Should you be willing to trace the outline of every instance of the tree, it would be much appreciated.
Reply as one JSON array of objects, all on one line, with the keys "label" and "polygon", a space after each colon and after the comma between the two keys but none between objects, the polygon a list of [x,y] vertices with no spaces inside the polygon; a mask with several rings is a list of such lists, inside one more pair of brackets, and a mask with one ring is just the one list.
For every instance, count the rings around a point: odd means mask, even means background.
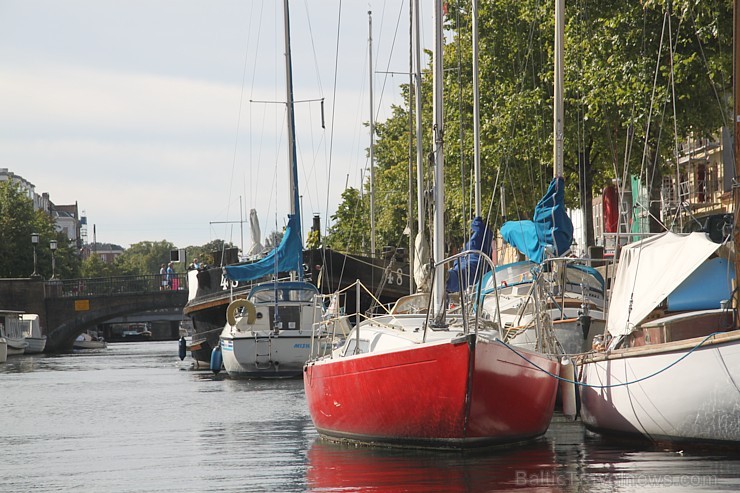
[{"label": "tree", "polygon": [[[170,252],[174,249],[174,245],[170,242],[165,240],[155,242],[149,241],[145,241],[133,244],[121,255],[115,259],[116,268],[124,275],[150,275],[159,273],[161,265],[170,263]],[[174,270],[181,272],[185,271],[185,266],[177,265]]]},{"label": "tree", "polygon": [[222,252],[235,247],[232,243],[217,239],[201,246],[187,246],[186,251],[187,257],[189,261],[198,258],[200,262],[209,265],[216,265],[220,263],[216,260],[221,258]]},{"label": "tree", "polygon": [[[583,0],[566,6],[565,61],[565,169],[568,204],[591,212],[590,197],[619,174],[626,163],[629,174],[641,174],[654,190],[660,191],[662,173],[675,173],[675,141],[692,133],[706,137],[728,122],[729,106],[732,6],[730,0],[614,2]],[[479,4],[479,60],[480,81],[482,194],[485,213],[494,225],[499,225],[500,185],[505,185],[507,219],[529,218],[552,176],[552,123],[554,6],[537,0],[496,0]],[[454,246],[463,243],[471,213],[472,125],[472,45],[468,1],[451,2],[446,23],[453,35],[445,47],[444,108],[445,119],[446,241]],[[388,120],[377,125],[375,189],[378,244],[395,244],[407,221],[409,90],[403,87],[404,100]],[[423,88],[425,142],[431,142],[431,70],[425,70]],[[365,202],[356,221],[342,221],[342,235],[362,236],[369,223]],[[357,196],[347,195],[338,210],[338,216],[348,218],[357,205]]]},{"label": "tree", "polygon": [[115,263],[108,263],[104,261],[97,255],[92,254],[81,262],[80,277],[87,278],[96,278],[117,276],[124,275],[117,267]]},{"label": "tree", "polygon": [[35,216],[32,202],[20,189],[18,185],[10,181],[2,181],[0,185],[0,277],[28,277],[33,271],[33,250],[31,242],[31,235],[34,231]]},{"label": "tree", "polygon": [[335,214],[331,218],[333,224],[329,227],[325,242],[326,246],[338,251],[362,252],[365,241],[369,241],[369,235],[368,222],[364,222],[368,214],[364,214],[367,206],[361,201],[359,189],[349,188],[342,193],[342,200]]},{"label": "tree", "polygon": [[75,246],[63,233],[56,230],[53,219],[43,211],[34,211],[33,202],[18,184],[4,180],[0,185],[0,277],[9,278],[17,277],[22,278],[29,277],[34,270],[34,250],[31,240],[32,233],[39,234],[39,241],[36,245],[36,272],[44,278],[49,278],[52,274],[52,254],[50,248],[50,241],[55,240],[58,248],[54,254],[56,267],[55,273],[58,278],[75,277],[79,271],[79,257]]}]

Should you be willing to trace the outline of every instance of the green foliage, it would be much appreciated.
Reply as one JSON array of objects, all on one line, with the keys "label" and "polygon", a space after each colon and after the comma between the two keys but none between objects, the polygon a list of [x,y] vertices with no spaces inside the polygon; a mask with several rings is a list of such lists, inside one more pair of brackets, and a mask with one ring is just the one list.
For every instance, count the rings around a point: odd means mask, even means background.
[{"label": "green foliage", "polygon": [[87,278],[91,278],[110,277],[124,275],[117,267],[115,263],[109,263],[105,262],[97,255],[92,254],[81,262],[80,277]]},{"label": "green foliage", "polygon": [[349,188],[342,193],[342,200],[336,212],[332,217],[332,224],[329,228],[325,242],[327,246],[338,251],[344,251],[361,252],[366,241],[369,245],[369,222],[364,222],[367,217],[366,211],[369,207],[361,200],[359,189]]},{"label": "green foliage", "polygon": [[[565,130],[564,135],[566,199],[570,206],[581,206],[581,200],[601,191],[627,165],[629,172],[653,178],[652,188],[660,188],[660,176],[675,167],[674,151],[677,138],[708,136],[729,122],[730,107],[732,2],[728,0],[654,0],[639,2],[604,2],[600,0],[584,0],[566,5],[565,60]],[[500,227],[501,185],[506,190],[507,219],[528,218],[552,177],[552,137],[554,5],[540,0],[495,0],[479,4],[479,43],[480,121],[483,215]],[[452,31],[445,48],[444,104],[445,130],[446,241],[453,247],[464,242],[472,207],[473,129],[472,46],[469,1],[449,2],[447,26]],[[394,108],[391,118],[376,125],[375,208],[378,246],[401,243],[401,233],[407,224],[409,152],[416,145],[409,142],[409,87],[403,86],[404,104]],[[358,248],[369,235],[368,198],[355,192],[344,193],[332,228],[331,245],[348,249]],[[431,148],[432,83],[430,67],[425,71],[422,91],[425,153]],[[430,170],[425,170],[425,189],[431,189]]]},{"label": "green foliage", "polygon": [[188,264],[198,257],[200,264],[204,263],[211,266],[218,265],[217,259],[220,258],[222,252],[226,249],[235,248],[232,243],[221,240],[212,240],[212,241],[201,246],[189,246],[186,248],[187,260],[187,264]]},{"label": "green foliage", "polygon": [[320,236],[320,232],[315,230],[309,231],[305,244],[306,249],[315,249],[321,246]]},{"label": "green foliage", "polygon": [[27,278],[34,272],[33,254],[34,250],[31,240],[32,233],[39,234],[39,241],[36,247],[36,273],[47,279],[52,276],[52,254],[49,243],[53,240],[57,241],[57,248],[54,257],[56,267],[55,272],[57,278],[75,277],[79,271],[79,257],[74,243],[69,241],[64,233],[56,231],[52,218],[42,211],[34,211],[32,200],[20,189],[19,185],[9,181],[1,181],[0,186],[0,278]]},{"label": "green foliage", "polygon": [[28,277],[33,271],[33,250],[31,242],[31,235],[34,231],[35,216],[32,201],[22,193],[17,185],[9,181],[1,181],[0,186],[0,277]]},{"label": "green foliage", "polygon": [[[170,252],[174,249],[174,245],[170,241],[163,240],[157,242],[145,241],[133,244],[121,255],[115,259],[116,268],[124,275],[145,275],[158,274],[162,265],[166,265],[170,260]],[[176,272],[184,272],[186,267],[181,263],[177,263],[172,265]]]}]

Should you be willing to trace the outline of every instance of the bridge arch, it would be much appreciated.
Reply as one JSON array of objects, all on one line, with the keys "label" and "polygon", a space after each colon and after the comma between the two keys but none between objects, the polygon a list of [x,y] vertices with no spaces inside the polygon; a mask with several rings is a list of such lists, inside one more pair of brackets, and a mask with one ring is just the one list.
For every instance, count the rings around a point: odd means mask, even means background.
[{"label": "bridge arch", "polygon": [[187,274],[177,274],[172,281],[172,289],[162,289],[162,277],[157,275],[55,280],[45,281],[37,279],[0,279],[0,299],[4,308],[38,314],[47,340],[45,352],[59,352],[70,351],[75,338],[84,331],[113,318],[158,309],[183,309],[188,297]]},{"label": "bridge arch", "polygon": [[77,336],[101,323],[114,318],[150,310],[178,307],[182,308],[187,301],[187,292],[181,290],[152,293],[128,294],[122,295],[94,296],[82,298],[59,298],[47,300],[47,339],[46,352],[63,352],[71,350],[74,341]]}]

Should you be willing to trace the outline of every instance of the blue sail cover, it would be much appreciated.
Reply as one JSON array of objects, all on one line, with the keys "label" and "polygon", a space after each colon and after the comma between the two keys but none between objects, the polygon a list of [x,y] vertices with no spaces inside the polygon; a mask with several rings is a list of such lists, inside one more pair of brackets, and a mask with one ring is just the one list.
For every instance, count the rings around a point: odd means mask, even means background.
[{"label": "blue sail cover", "polygon": [[[290,215],[288,225],[279,246],[268,253],[265,257],[254,263],[230,266],[225,267],[226,275],[228,279],[241,282],[246,282],[258,279],[273,273],[281,272],[298,271],[302,268],[302,243],[297,215]],[[277,270],[275,258],[277,254]]]},{"label": "blue sail cover", "polygon": [[[460,291],[460,278],[462,278],[463,288],[475,283],[487,272],[488,266],[486,262],[480,263],[480,254],[472,254],[456,260],[453,267],[449,271],[446,286],[447,292],[456,292]],[[492,243],[492,233],[480,216],[473,219],[471,226],[471,236],[469,241],[465,245],[464,250],[478,250],[490,254]]]},{"label": "blue sail cover", "polygon": [[511,221],[504,223],[501,229],[501,234],[505,241],[513,246],[532,261],[538,263],[542,262],[546,249],[556,256],[560,256],[569,250],[573,237],[573,225],[567,214],[564,202],[564,180],[561,176],[552,180],[546,193],[536,205],[533,220]]}]

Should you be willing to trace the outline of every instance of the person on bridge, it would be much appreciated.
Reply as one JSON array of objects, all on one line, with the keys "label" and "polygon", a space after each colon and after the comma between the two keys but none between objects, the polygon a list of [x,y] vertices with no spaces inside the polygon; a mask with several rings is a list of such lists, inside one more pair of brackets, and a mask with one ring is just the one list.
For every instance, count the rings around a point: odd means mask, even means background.
[{"label": "person on bridge", "polygon": [[163,262],[159,271],[160,279],[160,290],[164,290],[168,283],[167,284],[166,275],[166,267],[164,263]]},{"label": "person on bridge", "polygon": [[168,267],[167,265],[166,273],[167,289],[173,289],[173,284],[175,275],[172,262],[169,262]]}]

